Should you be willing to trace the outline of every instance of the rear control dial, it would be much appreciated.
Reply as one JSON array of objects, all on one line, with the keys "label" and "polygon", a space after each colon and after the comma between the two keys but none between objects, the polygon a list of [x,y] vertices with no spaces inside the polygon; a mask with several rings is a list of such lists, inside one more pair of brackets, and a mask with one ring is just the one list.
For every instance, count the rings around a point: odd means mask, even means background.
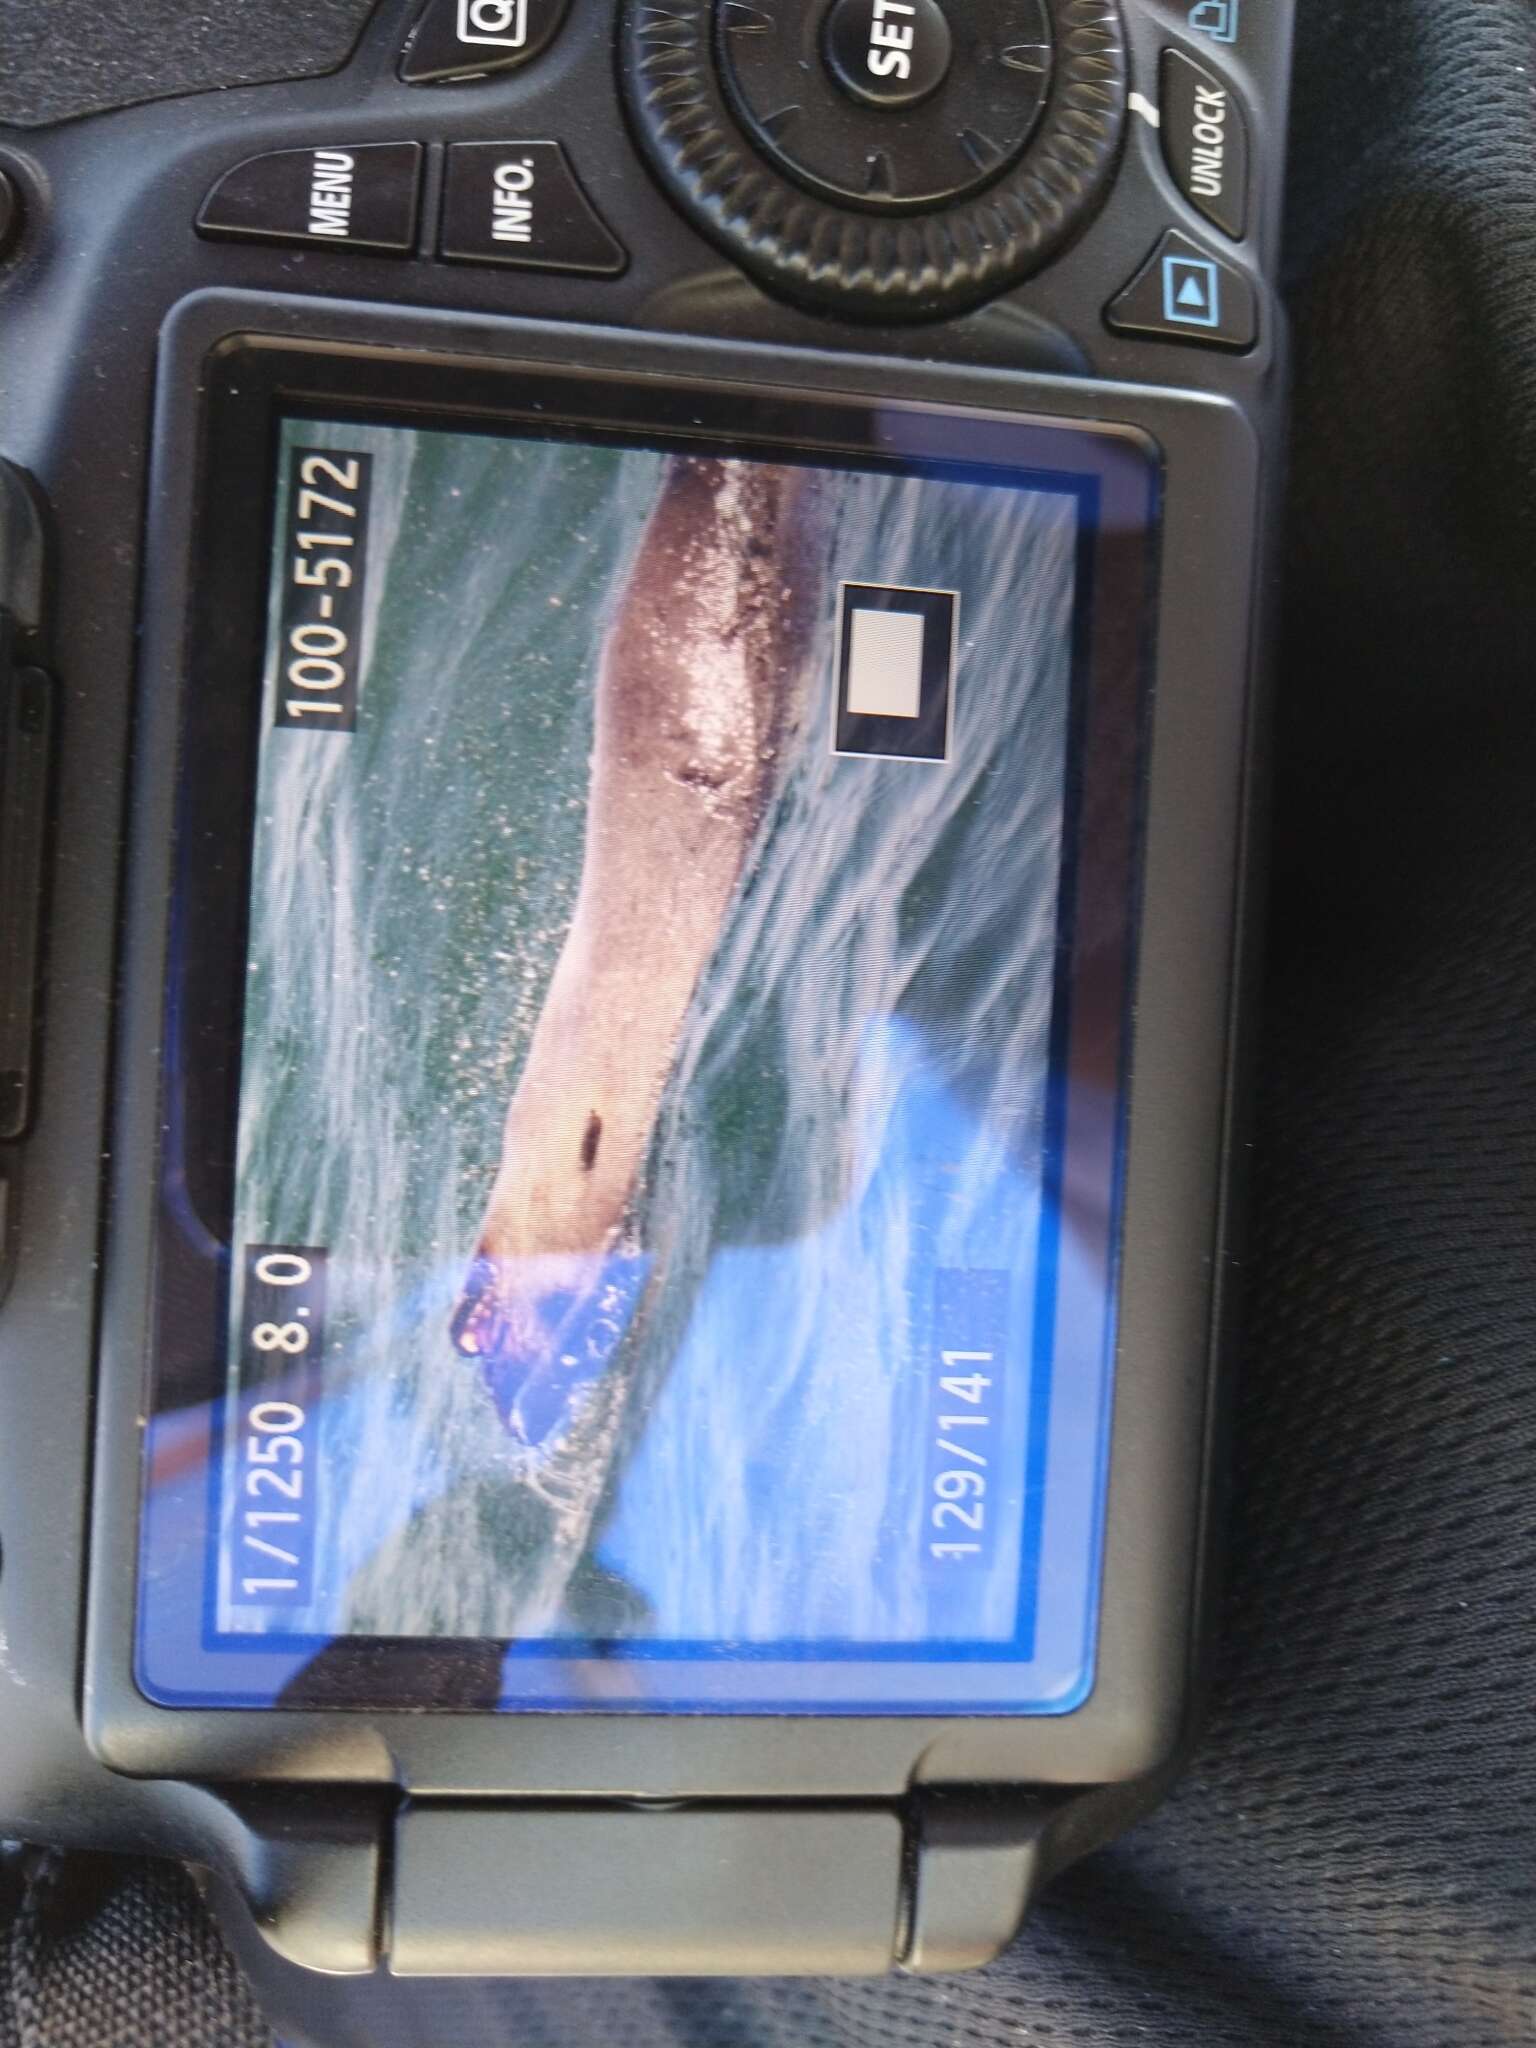
[{"label": "rear control dial", "polygon": [[745,129],[760,151],[802,183],[841,202],[884,211],[946,203],[990,183],[1024,151],[1050,89],[1054,40],[1044,0],[835,0],[830,9],[789,0],[722,0],[717,11],[718,60]]},{"label": "rear control dial", "polygon": [[980,303],[1041,267],[1077,232],[1108,190],[1123,129],[1128,79],[1119,0],[664,0],[623,0],[621,68],[633,123],[662,185],[684,213],[747,271],[788,296],[862,318],[932,318]]}]

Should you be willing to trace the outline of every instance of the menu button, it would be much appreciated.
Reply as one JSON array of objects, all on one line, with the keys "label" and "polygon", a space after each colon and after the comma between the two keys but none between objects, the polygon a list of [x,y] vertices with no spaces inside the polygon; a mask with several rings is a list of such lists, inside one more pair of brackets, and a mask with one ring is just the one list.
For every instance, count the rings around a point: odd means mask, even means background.
[{"label": "menu button", "polygon": [[422,150],[416,143],[382,143],[283,150],[249,158],[223,175],[206,198],[196,223],[200,233],[210,236],[296,243],[403,254],[414,248]]},{"label": "menu button", "polygon": [[348,152],[337,150],[320,150],[315,153],[311,187],[309,232],[313,234],[345,238],[349,230],[354,189],[355,157]]}]

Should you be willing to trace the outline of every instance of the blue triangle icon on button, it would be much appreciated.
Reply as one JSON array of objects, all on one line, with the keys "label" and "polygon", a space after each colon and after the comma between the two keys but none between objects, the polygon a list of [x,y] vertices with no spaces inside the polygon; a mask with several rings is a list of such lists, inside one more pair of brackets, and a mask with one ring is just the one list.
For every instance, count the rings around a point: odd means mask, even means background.
[{"label": "blue triangle icon on button", "polygon": [[1205,304],[1205,292],[1198,279],[1192,276],[1186,280],[1178,294],[1178,303],[1182,306],[1188,306],[1196,308],[1203,308]]}]

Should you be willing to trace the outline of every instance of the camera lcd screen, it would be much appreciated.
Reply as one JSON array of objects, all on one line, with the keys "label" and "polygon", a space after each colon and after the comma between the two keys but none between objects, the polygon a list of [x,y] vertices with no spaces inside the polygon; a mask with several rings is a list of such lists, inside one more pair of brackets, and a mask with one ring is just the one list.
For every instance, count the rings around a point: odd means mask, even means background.
[{"label": "camera lcd screen", "polygon": [[[1103,456],[1060,468],[823,453],[555,428],[288,413],[271,426],[262,674],[246,708],[227,1164],[212,1231],[177,1162],[198,1140],[173,1109],[206,1027],[172,961],[166,1235],[213,1237],[219,1311],[199,1399],[162,1375],[149,1428],[138,1681],[165,1704],[411,1704],[576,1710],[1067,1712],[1091,1691],[1109,1419],[1142,619],[1105,618],[1115,553],[1140,563],[1151,531],[1152,470],[1133,442],[1112,447],[1120,510],[1109,529]],[[190,689],[233,691],[238,678],[196,672]]]}]

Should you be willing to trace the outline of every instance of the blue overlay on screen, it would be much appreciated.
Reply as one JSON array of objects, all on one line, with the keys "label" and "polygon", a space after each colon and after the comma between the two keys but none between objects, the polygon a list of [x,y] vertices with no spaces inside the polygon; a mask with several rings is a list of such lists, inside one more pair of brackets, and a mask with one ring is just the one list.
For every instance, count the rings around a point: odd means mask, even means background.
[{"label": "blue overlay on screen", "polygon": [[[1076,1247],[1057,1194],[1065,1089],[1053,1063],[1081,531],[1092,486],[777,467],[553,440],[290,420],[283,428],[253,862],[226,1398],[212,1419],[173,1413],[154,1422],[140,1679],[157,1698],[257,1703],[334,1637],[487,1638],[503,1645],[502,1705],[1065,1711],[1091,1687],[1111,1338],[1108,1271]],[[956,594],[948,761],[858,756],[834,750],[839,587]]]}]

